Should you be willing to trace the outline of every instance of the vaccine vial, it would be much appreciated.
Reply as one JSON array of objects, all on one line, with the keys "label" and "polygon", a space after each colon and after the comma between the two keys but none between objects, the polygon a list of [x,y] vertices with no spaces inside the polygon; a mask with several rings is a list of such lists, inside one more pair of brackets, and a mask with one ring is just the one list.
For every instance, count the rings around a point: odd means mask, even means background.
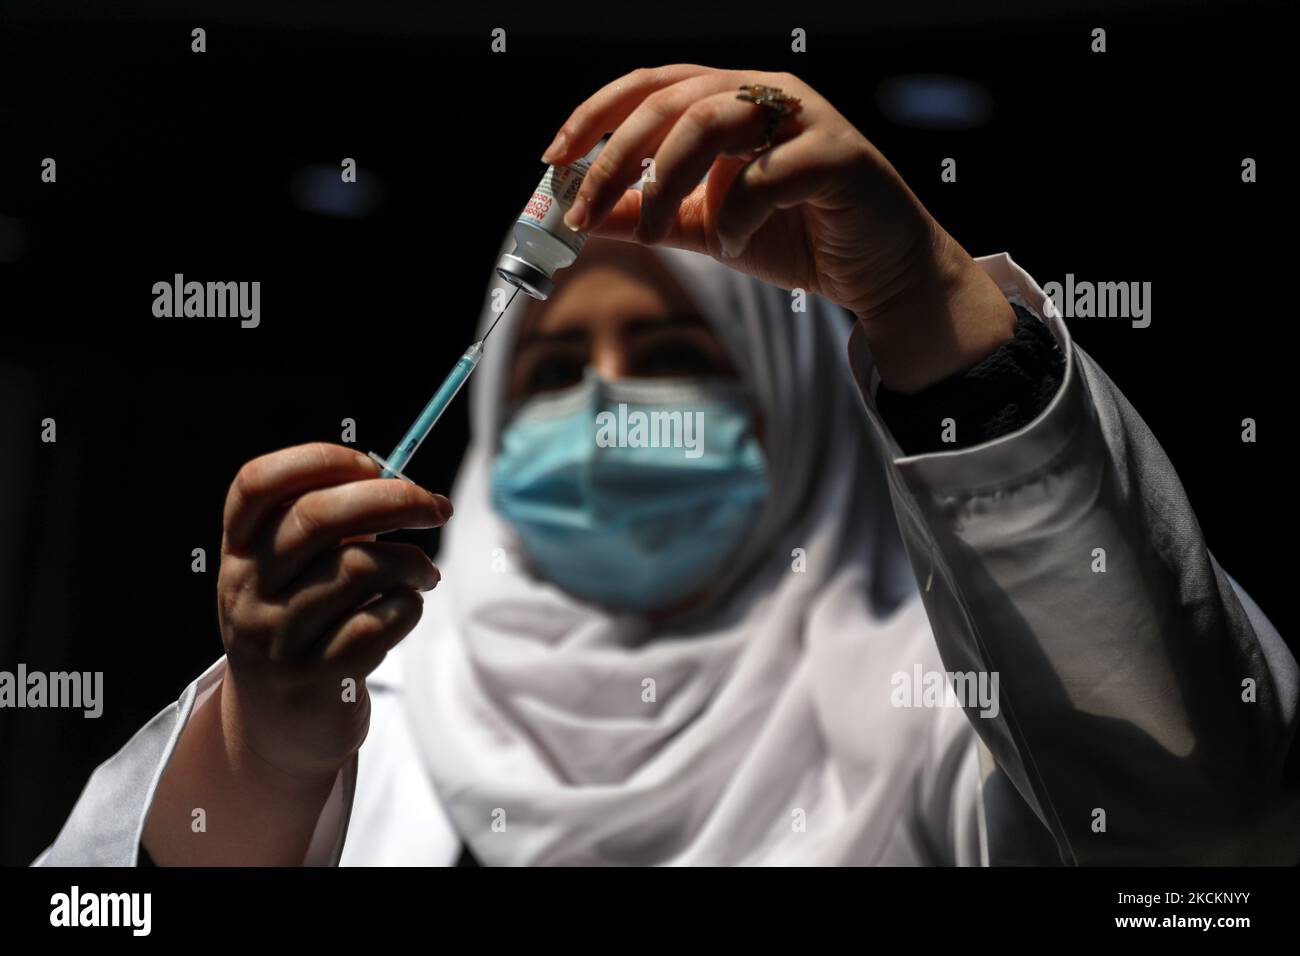
[{"label": "vaccine vial", "polygon": [[496,267],[497,275],[537,299],[546,300],[554,287],[554,271],[572,265],[586,241],[588,233],[572,231],[562,220],[575,200],[580,187],[593,162],[612,134],[607,133],[585,156],[569,165],[549,167],[515,223],[513,231],[515,246],[512,252],[501,256]]}]

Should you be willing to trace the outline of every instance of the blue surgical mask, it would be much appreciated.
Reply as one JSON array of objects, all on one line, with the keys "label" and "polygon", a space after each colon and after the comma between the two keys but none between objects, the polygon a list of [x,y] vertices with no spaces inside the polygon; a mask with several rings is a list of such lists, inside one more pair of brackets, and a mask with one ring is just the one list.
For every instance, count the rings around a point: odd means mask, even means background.
[{"label": "blue surgical mask", "polygon": [[763,451],[755,435],[752,401],[738,383],[723,380],[657,379],[604,380],[589,368],[582,384],[531,399],[518,409],[504,430],[491,478],[492,501],[498,512],[512,524],[537,571],[577,598],[609,608],[638,611],[667,606],[707,586],[754,524],[769,491]]}]

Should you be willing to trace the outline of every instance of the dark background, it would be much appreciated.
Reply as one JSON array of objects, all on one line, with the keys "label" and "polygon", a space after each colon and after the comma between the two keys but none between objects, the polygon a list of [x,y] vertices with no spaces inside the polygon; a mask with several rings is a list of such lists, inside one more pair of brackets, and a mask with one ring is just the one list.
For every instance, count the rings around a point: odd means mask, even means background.
[{"label": "dark background", "polygon": [[[1000,12],[966,3],[855,4],[852,10],[802,3],[768,14],[751,4],[536,5],[516,13],[430,4],[118,3],[112,17],[56,2],[8,2],[0,25],[0,669],[105,671],[105,716],[92,722],[71,711],[0,710],[0,863],[25,864],[53,838],[90,772],[220,654],[214,594],[225,487],[246,458],[305,440],[338,440],[343,417],[357,419],[357,448],[387,452],[471,337],[498,241],[544,171],[537,158],[569,111],[599,86],[634,67],[684,61],[795,73],[819,90],[884,151],[939,220],[974,255],[1008,250],[1037,280],[1152,281],[1153,325],[1134,330],[1126,320],[1071,320],[1071,329],[1145,417],[1178,468],[1214,553],[1288,635],[1296,630],[1287,547],[1294,540],[1288,474],[1294,357],[1290,166],[1281,141],[1293,124],[1294,50],[1281,6],[1261,3],[1144,3],[1002,4]],[[962,132],[917,129],[882,116],[874,93],[889,76],[937,72],[975,79],[993,95],[989,122]],[[179,272],[198,280],[262,281],[262,323],[153,318],[151,286]],[[337,164],[353,156],[374,210],[356,218],[317,215],[295,203],[290,183],[304,166]],[[447,489],[466,438],[462,399],[409,470],[426,487]],[[1089,53],[1091,27],[1107,28],[1109,53]],[[789,30],[809,29],[809,53],[790,53]],[[1259,160],[1260,183],[1241,183],[1241,159]],[[506,27],[508,53],[490,54],[488,33]],[[1240,442],[1241,418],[1259,421],[1259,443]],[[192,27],[208,29],[208,53],[190,53]],[[940,183],[939,162],[957,158],[958,183]],[[57,184],[39,182],[44,156],[58,160]],[[42,418],[57,419],[58,443],[40,442]],[[207,549],[208,573],[190,572],[194,547]]]}]

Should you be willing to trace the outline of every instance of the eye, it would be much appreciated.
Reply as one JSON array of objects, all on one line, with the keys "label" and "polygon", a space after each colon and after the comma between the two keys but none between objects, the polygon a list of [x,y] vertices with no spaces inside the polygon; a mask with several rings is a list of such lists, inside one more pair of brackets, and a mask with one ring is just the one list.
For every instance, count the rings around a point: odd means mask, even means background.
[{"label": "eye", "polygon": [[678,339],[674,341],[664,341],[637,351],[631,364],[631,373],[636,376],[649,377],[701,377],[724,374],[728,371],[727,365],[711,352],[707,351],[688,341]]},{"label": "eye", "polygon": [[539,358],[529,370],[524,381],[524,389],[528,394],[564,388],[578,383],[582,380],[585,369],[585,361],[569,355],[555,354]]}]

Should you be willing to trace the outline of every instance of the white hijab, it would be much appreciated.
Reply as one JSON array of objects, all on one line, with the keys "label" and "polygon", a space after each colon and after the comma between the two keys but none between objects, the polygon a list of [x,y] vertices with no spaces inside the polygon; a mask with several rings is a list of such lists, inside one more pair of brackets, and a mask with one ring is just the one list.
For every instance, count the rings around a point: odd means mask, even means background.
[{"label": "white hijab", "polygon": [[[426,601],[424,623],[401,647],[407,710],[434,785],[458,833],[484,864],[697,864],[922,862],[925,839],[915,834],[916,780],[935,756],[936,711],[904,711],[890,707],[890,675],[918,664],[941,668],[893,518],[883,465],[847,363],[848,314],[811,294],[805,312],[793,311],[791,294],[688,251],[653,249],[714,328],[762,405],[771,497],[755,528],[723,573],[720,598],[664,627],[581,603],[530,571],[512,530],[489,504],[489,474],[503,420],[510,359],[524,303],[515,303],[495,331],[471,386],[471,442],[451,495],[455,508],[438,560],[444,579]],[[942,734],[959,736],[966,724],[960,716]],[[488,294],[479,333],[494,316]]]}]

